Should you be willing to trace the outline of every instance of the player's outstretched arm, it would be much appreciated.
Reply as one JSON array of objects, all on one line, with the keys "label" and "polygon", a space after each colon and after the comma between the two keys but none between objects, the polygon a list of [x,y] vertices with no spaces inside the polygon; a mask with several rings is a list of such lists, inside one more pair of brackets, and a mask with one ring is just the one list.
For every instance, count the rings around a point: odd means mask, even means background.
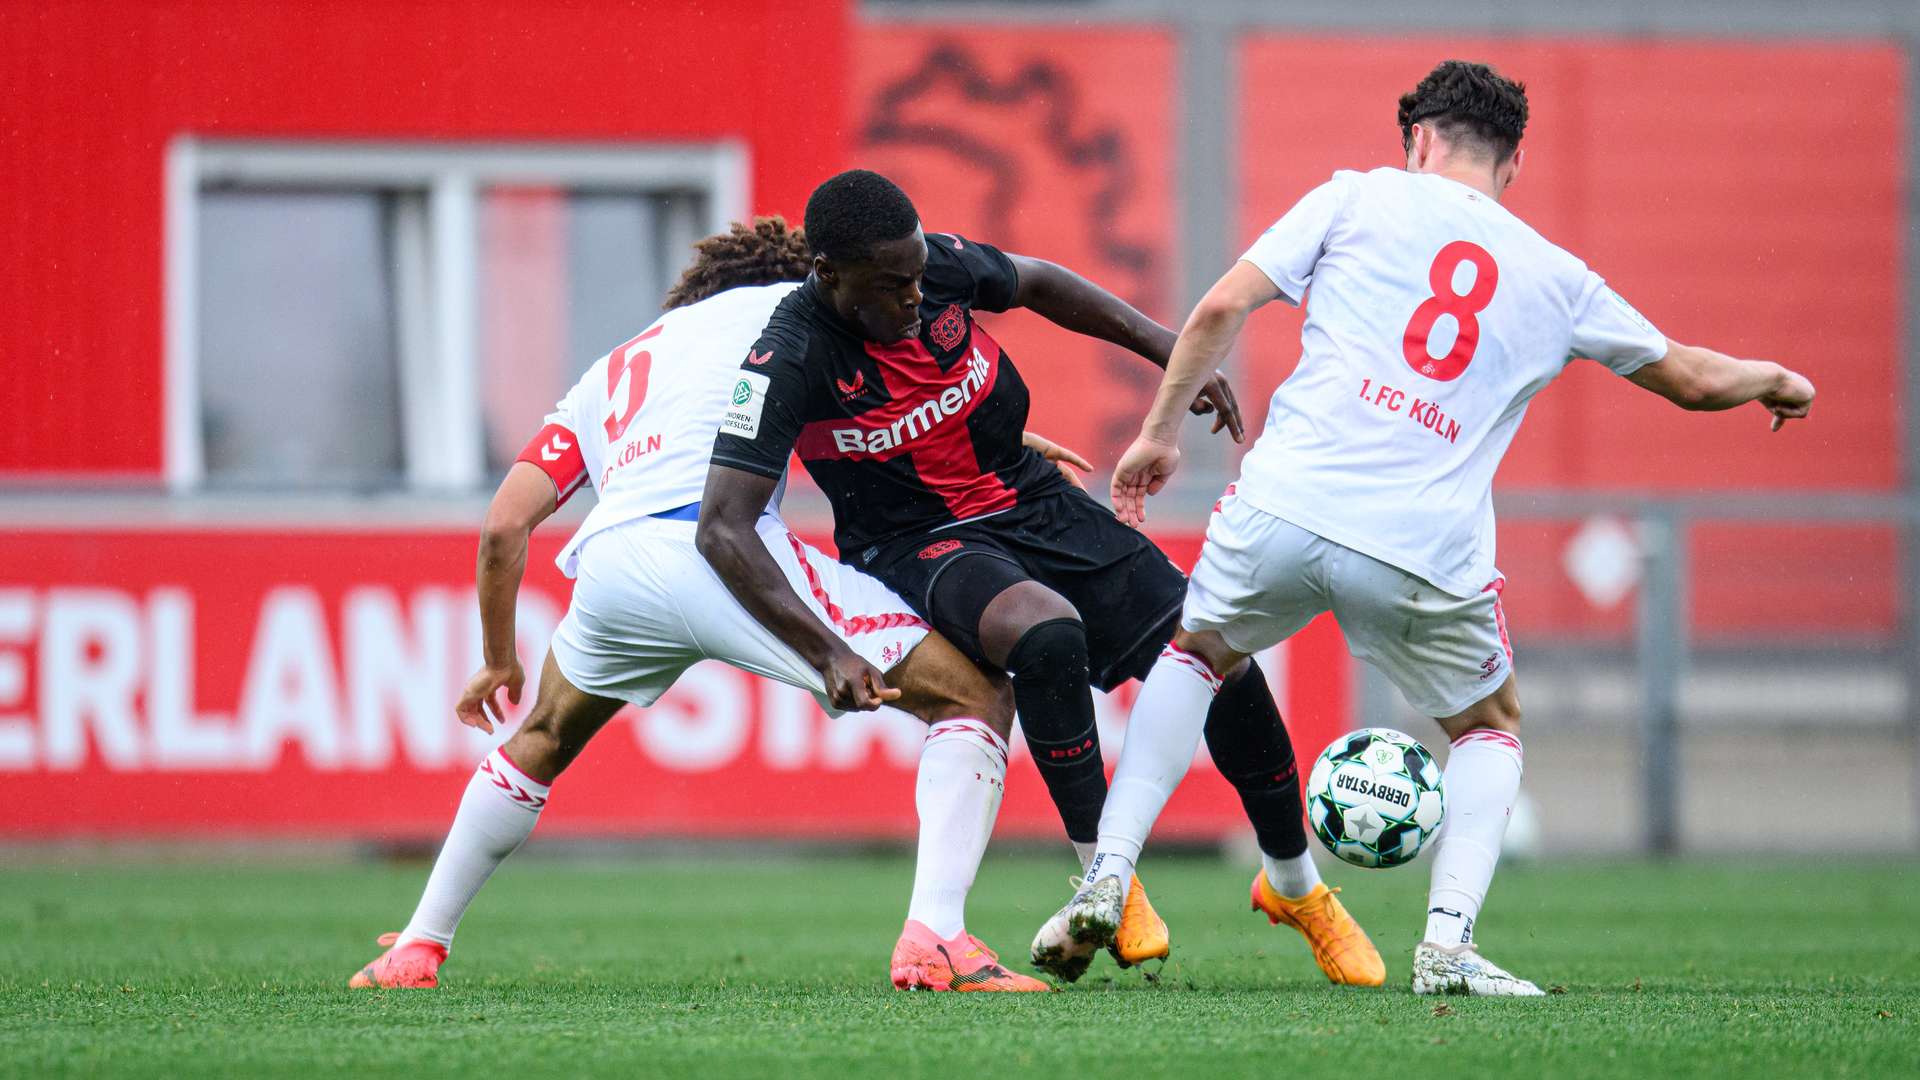
[{"label": "player's outstretched arm", "polygon": [[483,667],[473,675],[456,704],[455,713],[462,723],[492,733],[494,722],[505,723],[505,706],[498,699],[503,689],[509,702],[519,704],[525,678],[516,647],[517,594],[524,576],[530,533],[556,510],[559,500],[554,481],[542,470],[524,460],[513,464],[491,501],[482,528],[476,565],[476,588],[483,630]]},{"label": "player's outstretched arm", "polygon": [[1786,420],[1807,417],[1816,392],[1810,380],[1773,362],[1737,359],[1702,347],[1688,346],[1668,339],[1668,351],[1661,360],[1644,366],[1627,376],[1630,380],[1685,409],[1696,411],[1726,410],[1758,400],[1772,414],[1771,429],[1778,431]]},{"label": "player's outstretched arm", "polygon": [[1117,464],[1110,490],[1116,514],[1135,527],[1145,522],[1145,498],[1160,491],[1179,465],[1178,434],[1184,406],[1198,386],[1219,370],[1250,313],[1280,295],[1270,278],[1254,265],[1241,260],[1216,282],[1191,313],[1173,348],[1167,370],[1139,435]]},{"label": "player's outstretched arm", "polygon": [[[1067,330],[1120,345],[1163,368],[1167,366],[1177,335],[1111,292],[1066,268],[1045,260],[1008,253],[1019,277],[1013,306],[1027,308]],[[1197,415],[1214,413],[1213,433],[1226,429],[1236,441],[1243,441],[1244,429],[1237,404],[1227,379],[1215,371],[1208,378],[1199,380],[1181,406]]]},{"label": "player's outstretched arm", "polygon": [[901,691],[887,687],[883,674],[851,650],[805,606],[760,540],[754,525],[774,493],[777,481],[754,472],[713,463],[704,491],[696,535],[697,548],[744,608],[823,675],[829,700],[838,709],[869,710],[900,697]]}]

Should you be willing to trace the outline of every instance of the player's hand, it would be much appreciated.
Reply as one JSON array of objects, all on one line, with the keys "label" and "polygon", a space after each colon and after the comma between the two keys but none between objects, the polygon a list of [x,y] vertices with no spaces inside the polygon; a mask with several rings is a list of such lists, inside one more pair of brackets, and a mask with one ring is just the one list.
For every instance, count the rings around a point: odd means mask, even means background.
[{"label": "player's hand", "polygon": [[1022,438],[1023,445],[1041,454],[1046,460],[1053,462],[1068,482],[1083,491],[1087,490],[1085,484],[1074,471],[1090,472],[1093,466],[1079,454],[1031,431],[1025,431]]},{"label": "player's hand", "polygon": [[493,722],[505,724],[505,706],[499,701],[499,693],[504,690],[507,701],[514,705],[519,705],[525,679],[524,671],[516,656],[507,667],[484,666],[470,679],[457,702],[455,712],[461,723],[490,734],[494,731]]},{"label": "player's hand", "polygon": [[1758,401],[1772,413],[1771,431],[1779,431],[1787,420],[1807,417],[1815,395],[1815,389],[1809,380],[1795,372],[1783,369],[1782,385],[1773,392],[1762,396]]},{"label": "player's hand", "polygon": [[821,669],[829,702],[837,710],[868,711],[899,698],[902,692],[898,689],[888,687],[881,671],[850,650],[843,650]]},{"label": "player's hand", "polygon": [[1235,396],[1228,381],[1224,375],[1217,371],[1202,389],[1190,407],[1190,412],[1195,415],[1215,414],[1215,418],[1210,433],[1215,434],[1226,428],[1235,442],[1244,442],[1244,427]]},{"label": "player's hand", "polygon": [[1178,467],[1181,453],[1175,444],[1152,441],[1143,435],[1135,440],[1118,462],[1112,480],[1111,493],[1114,510],[1120,520],[1134,527],[1142,526],[1146,518],[1144,506],[1146,497],[1161,491]]}]

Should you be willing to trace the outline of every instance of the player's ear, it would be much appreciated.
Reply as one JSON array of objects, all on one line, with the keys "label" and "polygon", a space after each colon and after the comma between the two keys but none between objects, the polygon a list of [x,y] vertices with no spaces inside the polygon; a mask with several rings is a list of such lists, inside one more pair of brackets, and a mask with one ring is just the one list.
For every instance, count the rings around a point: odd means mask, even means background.
[{"label": "player's ear", "polygon": [[1433,128],[1425,123],[1416,123],[1411,129],[1408,147],[1408,171],[1421,171],[1432,152],[1434,133]]},{"label": "player's ear", "polygon": [[1502,189],[1512,184],[1521,174],[1525,150],[1517,148],[1503,170],[1505,174],[1501,185]]},{"label": "player's ear", "polygon": [[832,264],[825,255],[816,253],[812,258],[812,272],[822,283],[831,286],[837,282],[837,273]]}]

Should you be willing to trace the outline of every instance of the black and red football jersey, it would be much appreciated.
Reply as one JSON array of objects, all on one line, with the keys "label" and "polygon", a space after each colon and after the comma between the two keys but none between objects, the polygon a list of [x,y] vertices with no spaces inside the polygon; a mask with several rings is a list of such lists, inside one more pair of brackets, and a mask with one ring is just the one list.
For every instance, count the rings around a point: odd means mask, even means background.
[{"label": "black and red football jersey", "polygon": [[778,478],[795,452],[832,504],[842,557],[889,539],[995,513],[1067,486],[1058,469],[1021,443],[1029,409],[1029,392],[1007,354],[973,318],[973,310],[1004,311],[1013,303],[1018,276],[1008,256],[991,246],[946,234],[929,234],[918,337],[886,345],[866,340],[822,299],[811,279],[781,302],[745,360],[712,454],[715,463]]}]

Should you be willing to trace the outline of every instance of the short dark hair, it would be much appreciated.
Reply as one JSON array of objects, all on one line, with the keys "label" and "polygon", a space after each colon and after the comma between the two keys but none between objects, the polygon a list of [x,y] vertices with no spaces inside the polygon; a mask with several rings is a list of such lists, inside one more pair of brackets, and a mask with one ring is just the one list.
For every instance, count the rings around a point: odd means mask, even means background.
[{"label": "short dark hair", "polygon": [[804,281],[811,270],[804,235],[798,230],[791,229],[782,216],[755,217],[750,225],[734,221],[728,232],[712,235],[694,244],[696,255],[664,299],[663,309],[670,310],[694,303],[734,287]]},{"label": "short dark hair", "polygon": [[919,222],[919,215],[906,193],[889,179],[869,170],[856,169],[838,173],[815,188],[806,205],[804,223],[807,242],[812,253],[836,260],[861,260],[871,256],[874,246],[910,235]]},{"label": "short dark hair", "polygon": [[1413,126],[1430,120],[1441,135],[1456,144],[1471,144],[1492,157],[1496,164],[1504,163],[1517,150],[1529,116],[1524,84],[1507,79],[1487,64],[1448,59],[1437,66],[1411,91],[1399,97],[1398,118],[1405,148],[1411,150]]}]

